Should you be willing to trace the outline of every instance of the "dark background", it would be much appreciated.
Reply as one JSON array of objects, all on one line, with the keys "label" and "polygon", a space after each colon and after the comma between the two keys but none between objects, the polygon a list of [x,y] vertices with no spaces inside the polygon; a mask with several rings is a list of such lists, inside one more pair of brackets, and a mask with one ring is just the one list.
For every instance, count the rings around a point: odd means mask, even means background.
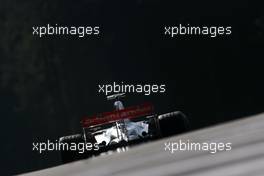
[{"label": "dark background", "polygon": [[[125,105],[135,104],[144,101],[152,101],[159,113],[174,110],[182,110],[190,119],[192,130],[243,117],[263,112],[264,108],[263,98],[263,81],[264,67],[263,56],[264,22],[263,5],[259,2],[242,0],[238,1],[225,0],[212,2],[208,0],[200,1],[191,0],[182,2],[173,0],[135,0],[131,1],[117,0],[81,0],[77,1],[49,0],[0,0],[0,75],[1,159],[1,175],[8,175],[46,168],[60,164],[59,154],[55,152],[40,154],[32,151],[32,142],[37,142],[57,139],[61,136],[77,133],[80,129],[79,122],[82,116],[104,111],[111,110],[111,103],[106,101],[105,96],[97,93],[97,85],[121,81],[134,84],[166,84],[167,92],[161,95],[144,96],[128,95],[125,101]],[[32,35],[32,26],[46,25],[51,24],[84,26],[97,25],[101,27],[101,33],[100,37],[79,38],[66,36],[62,37],[48,37],[38,38]],[[194,25],[232,26],[232,35],[215,38],[187,36],[171,39],[164,36],[164,26],[180,24],[178,23]]]}]

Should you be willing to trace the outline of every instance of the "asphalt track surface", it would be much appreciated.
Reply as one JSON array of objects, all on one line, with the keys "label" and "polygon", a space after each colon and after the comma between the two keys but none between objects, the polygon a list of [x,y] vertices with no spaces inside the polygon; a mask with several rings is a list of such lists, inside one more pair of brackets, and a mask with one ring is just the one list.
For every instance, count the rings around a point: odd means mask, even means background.
[{"label": "asphalt track surface", "polygon": [[[178,136],[168,138],[153,142],[147,143],[131,148],[127,152],[117,153],[96,157],[89,159],[75,162],[43,170],[25,174],[27,176],[71,176],[107,176],[111,175],[120,176],[157,176],[161,175],[170,176],[174,175],[185,176],[264,176],[264,113],[256,116],[208,128]],[[207,151],[174,151],[174,154],[170,151],[165,151],[165,143],[172,142],[177,142],[180,140],[189,140],[193,142],[219,142],[232,143],[232,150],[219,152],[212,154]]]}]

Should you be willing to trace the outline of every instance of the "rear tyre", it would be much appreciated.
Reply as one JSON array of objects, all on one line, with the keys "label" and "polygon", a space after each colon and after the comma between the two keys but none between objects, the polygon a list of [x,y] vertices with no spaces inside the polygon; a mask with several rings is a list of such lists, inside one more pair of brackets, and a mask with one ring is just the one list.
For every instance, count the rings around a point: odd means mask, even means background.
[{"label": "rear tyre", "polygon": [[172,112],[164,114],[158,116],[160,129],[162,138],[163,137],[166,137],[179,134],[186,132],[189,128],[189,122],[187,118],[183,113],[179,111],[174,111],[176,112]]},{"label": "rear tyre", "polygon": [[60,140],[59,140],[62,145],[64,145],[64,148],[60,150],[61,152],[61,157],[62,163],[67,163],[78,160],[86,158],[86,157],[85,153],[81,153],[77,150],[74,150],[66,149],[66,145],[71,146],[78,146],[78,144],[83,143],[85,142],[81,134],[77,134],[75,135],[65,136],[60,138]]}]

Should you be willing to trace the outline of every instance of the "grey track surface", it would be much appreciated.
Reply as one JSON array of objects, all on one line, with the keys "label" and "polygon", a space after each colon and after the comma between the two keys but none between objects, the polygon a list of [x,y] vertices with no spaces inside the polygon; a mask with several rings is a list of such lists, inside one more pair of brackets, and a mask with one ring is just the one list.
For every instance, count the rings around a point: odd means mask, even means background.
[{"label": "grey track surface", "polygon": [[[264,113],[256,116],[208,128],[178,136],[176,136],[149,143],[146,143],[132,148],[125,152],[91,158],[86,160],[71,163],[52,168],[26,174],[26,176],[67,176],[71,175],[78,176],[107,176],[111,175],[120,176],[142,176],[149,175],[153,176],[164,175],[169,176],[173,175],[188,176],[264,176]],[[175,151],[173,154],[164,150],[166,142],[177,142],[180,140],[189,140],[193,142],[232,142],[232,151],[218,152],[215,155],[205,151]]]}]

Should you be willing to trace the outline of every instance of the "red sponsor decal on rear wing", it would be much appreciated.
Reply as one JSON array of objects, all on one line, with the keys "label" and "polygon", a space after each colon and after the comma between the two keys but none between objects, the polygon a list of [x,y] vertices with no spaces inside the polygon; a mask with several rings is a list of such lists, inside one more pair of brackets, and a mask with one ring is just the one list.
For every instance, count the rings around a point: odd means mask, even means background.
[{"label": "red sponsor decal on rear wing", "polygon": [[81,121],[83,128],[88,127],[103,124],[113,122],[124,119],[130,119],[144,116],[151,115],[153,114],[154,108],[152,104],[150,103],[146,103],[141,105],[129,107],[122,110],[118,110],[110,112],[106,112],[90,117],[86,117]]}]

